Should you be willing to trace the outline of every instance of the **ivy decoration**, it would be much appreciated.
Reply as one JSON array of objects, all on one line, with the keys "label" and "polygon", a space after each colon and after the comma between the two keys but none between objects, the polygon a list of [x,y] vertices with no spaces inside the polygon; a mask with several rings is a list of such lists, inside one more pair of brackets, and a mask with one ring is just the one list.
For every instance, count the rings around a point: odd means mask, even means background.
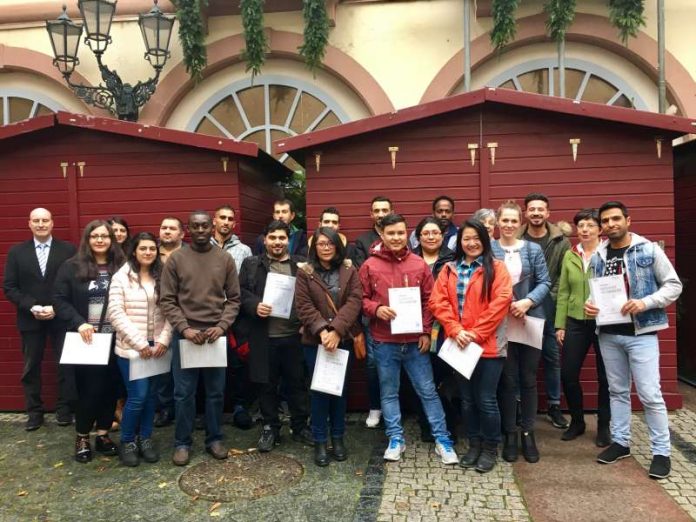
[{"label": "ivy decoration", "polygon": [[251,71],[252,79],[261,72],[261,68],[265,62],[268,46],[267,39],[264,29],[263,8],[264,0],[240,0],[240,8],[242,21],[244,32],[245,48],[242,52],[242,58],[246,63],[246,72]]},{"label": "ivy decoration", "polygon": [[638,33],[640,26],[646,26],[644,14],[644,0],[609,0],[609,17],[611,22],[619,31],[620,37],[625,46],[627,44],[629,37],[635,37]]},{"label": "ivy decoration", "polygon": [[207,65],[207,52],[205,44],[205,34],[201,12],[202,5],[207,5],[207,0],[173,0],[176,10],[176,16],[179,22],[179,39],[183,50],[184,62],[187,71],[194,82],[199,82],[202,78],[202,72]]},{"label": "ivy decoration", "polygon": [[304,43],[298,48],[300,55],[304,57],[306,65],[313,73],[319,67],[325,54],[329,36],[329,20],[324,0],[303,0],[304,36]]},{"label": "ivy decoration", "polygon": [[494,48],[499,51],[513,39],[516,33],[516,27],[515,12],[519,4],[520,0],[493,0],[492,6],[493,22],[493,26],[490,37]]},{"label": "ivy decoration", "polygon": [[544,6],[544,11],[547,15],[546,26],[549,36],[554,40],[559,43],[565,40],[567,30],[573,22],[575,15],[576,0],[547,0]]}]

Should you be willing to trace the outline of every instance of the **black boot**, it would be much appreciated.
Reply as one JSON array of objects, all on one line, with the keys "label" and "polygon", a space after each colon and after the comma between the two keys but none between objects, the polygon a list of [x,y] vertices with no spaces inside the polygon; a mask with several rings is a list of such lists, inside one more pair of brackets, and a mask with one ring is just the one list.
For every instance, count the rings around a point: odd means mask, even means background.
[{"label": "black boot", "polygon": [[538,462],[540,457],[536,444],[533,430],[528,432],[523,432],[521,436],[521,441],[522,453],[526,461],[530,463],[534,463]]},{"label": "black boot", "polygon": [[609,421],[598,421],[597,436],[596,434],[595,443],[597,447],[608,447],[612,441],[610,432]]},{"label": "black boot", "polygon": [[484,444],[482,451],[476,464],[476,471],[482,473],[486,473],[491,471],[495,467],[497,459],[497,445],[488,443],[490,444]]},{"label": "black boot", "polygon": [[585,433],[586,426],[584,420],[582,413],[579,414],[575,413],[571,415],[571,421],[569,426],[567,430],[561,435],[561,440],[567,441],[573,440],[579,436]]},{"label": "black boot", "polygon": [[343,437],[339,437],[337,438],[332,438],[332,451],[334,459],[339,462],[347,460],[347,451],[345,446]]},{"label": "black boot", "polygon": [[329,464],[329,456],[327,450],[327,442],[315,442],[314,447],[314,461],[317,466],[324,467]]},{"label": "black boot", "polygon": [[467,452],[460,460],[460,466],[464,468],[474,468],[478,460],[482,450],[481,441],[480,439],[470,439],[469,444],[469,448]]},{"label": "black boot", "polygon": [[517,432],[515,431],[513,432],[505,433],[505,437],[502,455],[504,460],[508,462],[513,462],[517,461],[518,457],[518,451]]}]

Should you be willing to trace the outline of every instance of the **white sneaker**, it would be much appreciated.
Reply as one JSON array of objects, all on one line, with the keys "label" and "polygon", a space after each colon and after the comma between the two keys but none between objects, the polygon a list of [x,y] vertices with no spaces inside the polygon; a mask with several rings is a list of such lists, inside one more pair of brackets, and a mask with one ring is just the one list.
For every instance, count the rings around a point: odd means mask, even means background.
[{"label": "white sneaker", "polygon": [[398,437],[391,437],[389,443],[389,444],[384,454],[384,460],[393,461],[399,461],[401,458],[401,454],[406,450],[405,442],[402,438]]},{"label": "white sneaker", "polygon": [[365,423],[367,428],[377,428],[380,422],[382,414],[381,410],[370,410],[367,418]]},{"label": "white sneaker", "polygon": [[454,464],[458,464],[459,460],[457,455],[450,440],[446,439],[437,439],[435,447],[435,451],[441,458],[442,463],[447,465]]}]

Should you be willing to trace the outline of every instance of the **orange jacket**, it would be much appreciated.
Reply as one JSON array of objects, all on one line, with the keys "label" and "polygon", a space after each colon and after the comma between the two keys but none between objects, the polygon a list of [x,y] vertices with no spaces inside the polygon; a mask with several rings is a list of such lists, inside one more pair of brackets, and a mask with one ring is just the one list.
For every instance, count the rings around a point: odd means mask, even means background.
[{"label": "orange jacket", "polygon": [[512,298],[512,287],[510,275],[502,261],[494,260],[494,280],[491,292],[491,301],[481,300],[483,288],[483,270],[480,266],[473,273],[467,286],[464,307],[461,319],[458,314],[457,281],[457,271],[454,262],[447,264],[440,273],[433,289],[429,302],[429,307],[435,317],[443,327],[446,335],[453,338],[463,329],[472,332],[476,335],[475,342],[485,349],[481,357],[492,358],[503,356],[496,343],[496,330],[507,315]]}]

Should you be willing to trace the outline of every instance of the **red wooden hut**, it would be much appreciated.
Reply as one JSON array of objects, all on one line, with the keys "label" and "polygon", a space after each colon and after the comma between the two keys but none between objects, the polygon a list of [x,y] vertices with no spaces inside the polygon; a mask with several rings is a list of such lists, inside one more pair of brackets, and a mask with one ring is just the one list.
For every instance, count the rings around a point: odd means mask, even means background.
[{"label": "red wooden hut", "polygon": [[[268,220],[273,201],[278,195],[277,183],[292,173],[254,144],[105,118],[97,118],[60,112],[0,127],[0,223],[3,233],[0,242],[0,270],[4,269],[7,252],[11,246],[30,237],[27,224],[29,212],[36,207],[46,207],[53,213],[55,225],[54,236],[78,242],[82,226],[93,219],[119,215],[128,221],[132,232],[146,230],[157,233],[162,217],[173,215],[185,221],[188,213],[195,209],[211,210],[222,204],[231,204],[239,214],[238,235],[250,245]],[[0,410],[23,410],[24,401],[20,380],[22,369],[21,343],[15,325],[15,309],[4,297],[0,301]],[[49,355],[44,377],[50,385],[54,380]],[[54,399],[47,395],[49,408]]]},{"label": "red wooden hut", "polygon": [[[395,210],[405,215],[411,227],[431,211],[431,200],[444,192],[456,201],[456,220],[462,220],[480,207],[496,207],[509,197],[521,201],[528,192],[543,192],[551,198],[552,220],[570,221],[580,207],[595,207],[612,198],[624,201],[631,211],[635,231],[664,242],[667,253],[673,259],[675,254],[673,166],[672,139],[694,130],[691,120],[622,108],[499,89],[484,89],[274,142],[276,153],[288,153],[305,166],[307,173],[307,223],[315,223],[323,207],[336,205],[341,213],[342,230],[351,240],[371,226],[369,211],[371,198],[381,193],[393,199]],[[661,333],[662,347],[661,370],[666,400],[670,408],[680,407],[682,398],[678,395],[675,327]],[[595,361],[589,357],[582,375],[589,406],[596,406]],[[352,384],[352,407],[364,407],[367,400],[363,372],[355,371]],[[671,325],[675,325],[674,306],[670,309]],[[540,398],[544,395],[540,379]]]}]

